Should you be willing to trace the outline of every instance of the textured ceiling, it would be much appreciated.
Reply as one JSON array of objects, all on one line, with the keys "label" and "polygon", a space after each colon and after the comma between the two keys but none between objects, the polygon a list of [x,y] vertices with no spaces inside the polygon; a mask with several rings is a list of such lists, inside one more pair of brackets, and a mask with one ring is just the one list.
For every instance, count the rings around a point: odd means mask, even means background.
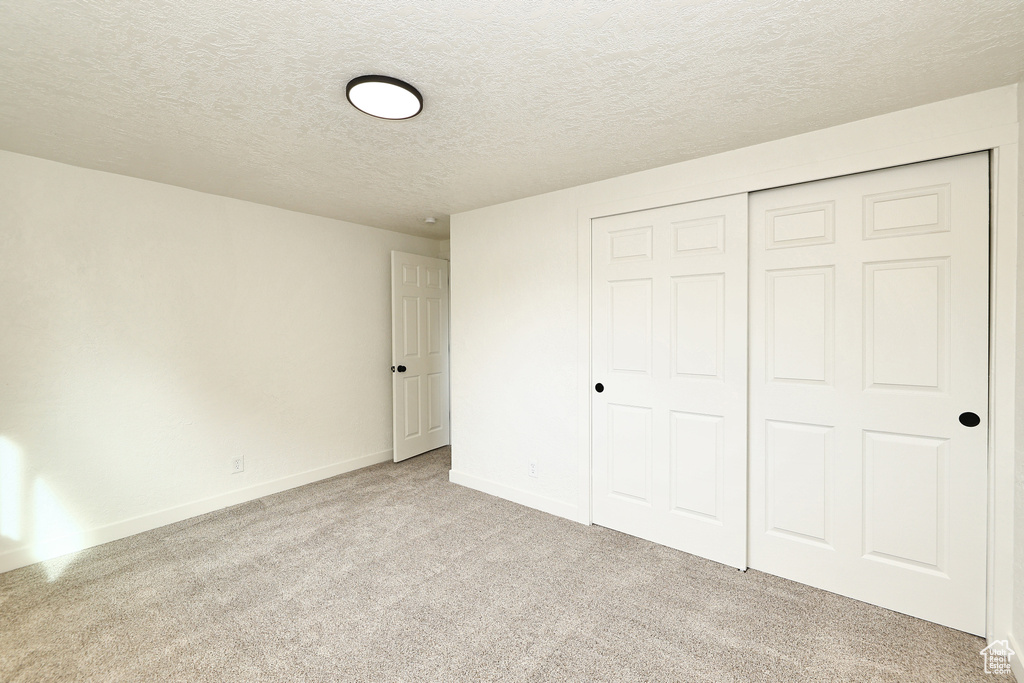
[{"label": "textured ceiling", "polygon": [[[435,0],[417,3],[378,0],[6,0],[0,6],[0,148],[74,164],[415,234],[445,236],[451,213],[675,162],[1019,81],[1024,73],[1024,14],[1020,0],[499,0]],[[408,122],[381,121],[357,112],[346,103],[343,86],[352,76],[382,72],[416,84],[425,97],[425,112]],[[422,218],[437,215],[438,225],[428,229]]]}]

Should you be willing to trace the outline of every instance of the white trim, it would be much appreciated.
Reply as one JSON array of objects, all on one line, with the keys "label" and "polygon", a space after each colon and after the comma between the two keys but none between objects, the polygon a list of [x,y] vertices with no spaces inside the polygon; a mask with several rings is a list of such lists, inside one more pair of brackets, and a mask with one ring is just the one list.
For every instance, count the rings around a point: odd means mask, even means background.
[{"label": "white trim", "polygon": [[576,506],[532,492],[524,490],[454,470],[449,471],[449,482],[472,489],[550,514],[576,521],[577,511]]},{"label": "white trim", "polygon": [[591,422],[592,398],[591,387],[593,383],[591,355],[592,303],[591,299],[592,285],[592,262],[591,217],[585,211],[577,211],[578,262],[578,328],[577,371],[581,389],[578,413],[578,451],[579,473],[577,508],[577,521],[587,525],[592,524],[591,454]]},{"label": "white trim", "polygon": [[[578,520],[590,524],[590,434],[591,220],[604,216],[800,183],[991,149],[993,160],[992,246],[990,340],[991,394],[989,436],[989,573],[987,583],[987,635],[990,640],[1006,639],[1012,624],[1013,605],[1015,397],[1017,260],[1017,190],[1018,136],[1016,85],[1005,87],[919,107],[616,179],[580,187],[581,204],[577,217],[578,267],[578,420],[579,446]],[[644,187],[655,184],[674,189],[643,194]],[[793,159],[808,161],[787,166]]]},{"label": "white trim", "polygon": [[[1017,682],[1024,683],[1024,653],[1012,633],[1006,635],[1009,647],[1016,653],[1010,658],[1011,672]],[[990,644],[994,642],[992,638],[986,642]]]},{"label": "white trim", "polygon": [[990,330],[989,483],[987,637],[996,640],[1004,639],[1012,629],[1014,569],[1014,491],[1016,367],[1017,341],[1016,317],[1018,265],[1018,145],[1016,140],[992,147],[992,162]]},{"label": "white trim", "polygon": [[[83,532],[80,545],[73,553],[208,513],[326,479],[372,465],[391,461],[394,452],[390,450],[350,459],[330,465],[178,506],[114,523]],[[0,573],[5,572],[52,558],[36,554],[35,547],[45,546],[48,539],[40,539],[34,545],[13,550],[0,554]]]}]

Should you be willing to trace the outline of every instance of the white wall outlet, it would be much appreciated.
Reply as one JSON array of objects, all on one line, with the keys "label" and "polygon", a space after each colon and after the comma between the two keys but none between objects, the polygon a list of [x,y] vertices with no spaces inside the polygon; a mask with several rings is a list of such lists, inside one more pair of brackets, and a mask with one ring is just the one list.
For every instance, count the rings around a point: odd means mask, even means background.
[{"label": "white wall outlet", "polygon": [[244,471],[244,456],[239,456],[231,459],[231,470],[232,474],[239,473]]},{"label": "white wall outlet", "polygon": [[538,465],[536,461],[530,460],[528,468],[528,473],[530,477],[534,478],[538,478]]}]

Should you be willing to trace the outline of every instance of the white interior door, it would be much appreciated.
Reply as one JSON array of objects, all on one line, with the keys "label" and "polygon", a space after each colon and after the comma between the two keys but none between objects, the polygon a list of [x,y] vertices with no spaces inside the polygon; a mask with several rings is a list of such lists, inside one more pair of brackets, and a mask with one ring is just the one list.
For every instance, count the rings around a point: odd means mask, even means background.
[{"label": "white interior door", "polygon": [[751,567],[979,635],[985,630],[988,313],[988,154],[982,153],[751,194],[750,517],[749,561]]},{"label": "white interior door", "polygon": [[449,443],[448,264],[445,260],[392,251],[392,289],[394,458],[397,462]]},{"label": "white interior door", "polygon": [[727,197],[593,220],[593,243],[592,418],[592,515],[595,523],[740,568],[746,568],[746,433],[747,195]]}]

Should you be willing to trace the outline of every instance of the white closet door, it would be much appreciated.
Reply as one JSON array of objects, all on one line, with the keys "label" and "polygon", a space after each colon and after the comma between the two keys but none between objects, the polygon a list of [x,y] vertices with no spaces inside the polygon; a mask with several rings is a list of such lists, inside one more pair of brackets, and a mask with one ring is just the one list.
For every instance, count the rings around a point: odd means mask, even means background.
[{"label": "white closet door", "polygon": [[979,635],[985,630],[988,301],[988,154],[982,153],[756,193],[750,196],[751,245],[750,466],[750,567]]},{"label": "white closet door", "polygon": [[746,568],[746,421],[747,211],[746,194],[593,220],[593,280],[592,381],[604,388],[593,395],[593,522],[739,568]]}]

